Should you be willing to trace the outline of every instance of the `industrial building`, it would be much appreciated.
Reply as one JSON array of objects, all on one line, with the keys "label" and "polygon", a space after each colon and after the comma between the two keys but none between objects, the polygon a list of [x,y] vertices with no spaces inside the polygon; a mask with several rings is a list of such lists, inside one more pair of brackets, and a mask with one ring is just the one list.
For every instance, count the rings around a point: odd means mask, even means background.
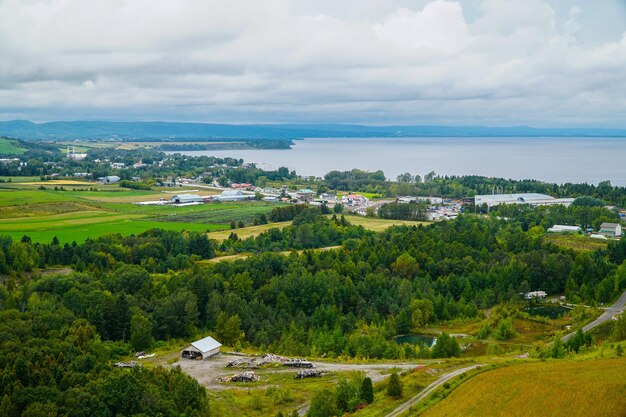
[{"label": "industrial building", "polygon": [[473,198],[476,206],[481,206],[485,204],[490,208],[502,204],[527,204],[535,206],[550,205],[561,204],[559,205],[569,206],[574,200],[574,198],[555,198],[547,195],[536,193],[520,193],[516,194],[503,194],[481,195],[477,195]]},{"label": "industrial building", "polygon": [[182,350],[181,355],[182,358],[195,359],[200,359],[204,360],[216,355],[220,353],[220,348],[223,345],[210,336],[209,336],[194,342],[189,345]]},{"label": "industrial building", "polygon": [[180,194],[172,196],[171,200],[172,202],[177,204],[192,203],[200,203],[204,202],[203,198],[199,195],[195,194]]}]

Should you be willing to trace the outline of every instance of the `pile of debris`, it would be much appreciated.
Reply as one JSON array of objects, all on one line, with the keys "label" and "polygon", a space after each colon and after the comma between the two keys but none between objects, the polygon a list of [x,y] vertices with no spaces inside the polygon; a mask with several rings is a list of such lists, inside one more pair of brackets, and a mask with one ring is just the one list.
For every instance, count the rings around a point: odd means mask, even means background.
[{"label": "pile of debris", "polygon": [[319,377],[323,376],[326,372],[322,370],[318,370],[306,369],[307,370],[302,370],[297,373],[295,377],[297,379],[302,379],[315,377]]},{"label": "pile of debris", "polygon": [[283,365],[288,367],[303,368],[314,368],[314,365],[310,362],[306,360],[300,359],[295,359],[293,360],[287,361],[283,363]]},{"label": "pile of debris", "polygon": [[254,369],[258,369],[260,364],[256,363],[255,359],[251,359],[241,358],[242,359],[237,359],[230,362],[225,367],[241,368]]},{"label": "pile of debris", "polygon": [[140,364],[133,360],[129,361],[131,362],[118,362],[114,363],[114,366],[122,368],[133,368],[138,366],[142,366]]},{"label": "pile of debris", "polygon": [[260,380],[260,377],[253,371],[247,371],[240,374],[235,374],[237,375],[223,377],[219,379],[222,382],[255,382]]}]

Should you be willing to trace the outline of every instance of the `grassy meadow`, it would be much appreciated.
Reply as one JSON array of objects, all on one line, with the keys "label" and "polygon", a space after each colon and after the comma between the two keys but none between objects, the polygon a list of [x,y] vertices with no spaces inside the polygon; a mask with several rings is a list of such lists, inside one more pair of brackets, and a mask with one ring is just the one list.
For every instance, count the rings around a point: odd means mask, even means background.
[{"label": "grassy meadow", "polygon": [[446,398],[423,413],[418,415],[424,417],[481,417],[485,416],[520,417],[579,417],[587,416],[624,417],[626,408],[626,358],[579,361],[555,361],[531,363],[507,367],[480,374],[460,386]]},{"label": "grassy meadow", "polygon": [[19,155],[23,154],[26,150],[16,145],[15,142],[10,140],[6,138],[0,138],[0,155]]}]

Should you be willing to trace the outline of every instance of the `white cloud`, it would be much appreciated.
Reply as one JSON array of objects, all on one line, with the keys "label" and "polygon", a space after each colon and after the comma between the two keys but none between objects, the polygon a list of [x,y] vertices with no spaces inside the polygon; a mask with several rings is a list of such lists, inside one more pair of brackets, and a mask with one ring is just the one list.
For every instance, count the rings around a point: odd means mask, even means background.
[{"label": "white cloud", "polygon": [[149,0],[3,0],[0,9],[0,118],[22,117],[40,119],[75,118],[154,119],[216,121],[293,121],[389,123],[579,124],[625,126],[626,38],[607,39],[600,45],[585,44],[577,39],[589,16],[581,6],[557,7],[556,0],[486,0],[472,8],[473,2],[444,0],[348,1],[343,2],[287,0],[181,0],[176,2]]}]

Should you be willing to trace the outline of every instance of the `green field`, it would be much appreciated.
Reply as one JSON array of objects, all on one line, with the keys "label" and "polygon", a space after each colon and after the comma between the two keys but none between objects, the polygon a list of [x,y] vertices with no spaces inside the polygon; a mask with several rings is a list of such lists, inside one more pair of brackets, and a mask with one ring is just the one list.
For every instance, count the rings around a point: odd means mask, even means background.
[{"label": "green field", "polygon": [[19,155],[23,154],[26,150],[17,146],[14,141],[12,141],[6,138],[0,138],[0,155]]},{"label": "green field", "polygon": [[26,234],[35,242],[50,242],[55,235],[62,243],[75,241],[81,242],[88,238],[93,238],[110,233],[120,233],[124,235],[137,234],[152,228],[159,228],[167,230],[185,230],[203,232],[224,229],[226,225],[183,223],[170,223],[154,221],[139,215],[129,215],[103,211],[79,211],[39,217],[4,219],[0,225],[0,234],[9,236],[15,239],[19,239]]},{"label": "green field", "polygon": [[[94,238],[107,233],[136,234],[152,228],[161,228],[167,230],[186,230],[202,232],[229,229],[228,222],[241,220],[248,224],[252,223],[254,216],[261,213],[268,214],[276,205],[258,202],[215,204],[179,207],[171,206],[140,206],[132,203],[142,201],[169,198],[170,194],[157,191],[142,191],[128,190],[114,186],[103,186],[93,183],[86,183],[91,189],[96,187],[97,191],[72,191],[71,186],[66,186],[66,191],[56,191],[50,182],[38,182],[36,178],[29,178],[30,182],[15,182],[1,184],[0,192],[0,234],[20,239],[27,234],[34,242],[49,242],[56,236],[62,243],[75,241],[81,242],[89,237]],[[42,184],[46,184],[47,189],[41,191],[38,187]]]},{"label": "green field", "polygon": [[581,417],[588,416],[623,417],[626,412],[626,358],[597,360],[542,362],[512,366],[480,374],[463,384],[442,401],[420,415],[424,417],[481,417],[485,416],[520,417]]}]

